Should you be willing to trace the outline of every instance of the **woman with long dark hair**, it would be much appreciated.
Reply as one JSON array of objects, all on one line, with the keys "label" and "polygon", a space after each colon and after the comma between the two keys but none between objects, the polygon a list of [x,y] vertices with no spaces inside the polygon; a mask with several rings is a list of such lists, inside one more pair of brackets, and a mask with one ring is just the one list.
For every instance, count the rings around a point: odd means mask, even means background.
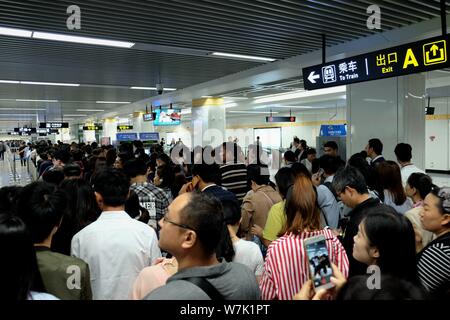
[{"label": "woman with long dark hair", "polygon": [[358,232],[354,239],[353,257],[358,261],[367,265],[375,265],[379,267],[382,274],[389,275],[406,280],[412,283],[418,284],[416,261],[415,239],[414,230],[410,221],[403,216],[398,214],[394,209],[388,211],[387,208],[374,207],[369,209],[370,213],[362,221],[359,226]]},{"label": "woman with long dark hair", "polygon": [[322,235],[325,236],[330,262],[335,264],[344,275],[348,276],[349,262],[345,250],[337,238],[329,228],[322,229],[321,224],[320,211],[317,204],[317,196],[310,178],[304,175],[297,176],[294,184],[289,189],[286,202],[286,223],[282,230],[283,236],[271,244],[268,251],[263,274],[260,286],[263,300],[270,300],[274,299],[285,300],[291,300],[297,292],[299,292],[305,282],[310,279],[308,259],[304,246],[304,240],[311,237]]},{"label": "woman with long dark hair", "polygon": [[36,255],[31,237],[24,223],[20,218],[7,214],[0,214],[0,252],[2,259],[0,266],[0,275],[2,276],[0,290],[0,301],[44,300],[58,300],[54,296],[44,293],[45,289],[39,272]]},{"label": "woman with long dark hair", "polygon": [[402,181],[400,168],[396,162],[392,161],[385,161],[380,163],[376,167],[376,175],[377,187],[380,198],[383,202],[385,204],[394,208],[398,213],[403,214],[412,208],[412,201],[407,198]]},{"label": "woman with long dark hair", "polygon": [[100,214],[100,209],[99,209],[96,201],[94,192],[89,184],[82,179],[69,179],[62,182],[60,186],[61,190],[65,192],[67,196],[67,207],[60,226],[53,238],[51,247],[52,251],[71,256],[70,255],[72,237],[81,230],[92,222],[96,221]]}]

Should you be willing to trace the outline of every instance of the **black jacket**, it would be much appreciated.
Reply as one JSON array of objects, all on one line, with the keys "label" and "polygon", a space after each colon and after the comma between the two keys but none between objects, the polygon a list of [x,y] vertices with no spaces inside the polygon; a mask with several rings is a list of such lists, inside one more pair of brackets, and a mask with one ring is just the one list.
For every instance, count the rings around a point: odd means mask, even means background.
[{"label": "black jacket", "polygon": [[348,218],[344,225],[341,224],[344,234],[341,240],[347,254],[349,261],[350,268],[349,273],[349,277],[357,275],[363,275],[367,274],[367,268],[368,266],[355,260],[353,257],[354,236],[358,233],[358,228],[360,223],[367,215],[367,209],[375,207],[388,207],[380,202],[379,199],[370,198],[358,205],[349,213]]}]

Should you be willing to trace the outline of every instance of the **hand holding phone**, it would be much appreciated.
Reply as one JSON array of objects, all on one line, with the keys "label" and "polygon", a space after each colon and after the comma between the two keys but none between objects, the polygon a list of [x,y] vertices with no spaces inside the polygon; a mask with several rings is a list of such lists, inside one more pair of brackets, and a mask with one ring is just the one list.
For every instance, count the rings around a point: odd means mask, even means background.
[{"label": "hand holding phone", "polygon": [[326,244],[326,240],[324,235],[318,236],[306,239],[304,241],[305,250],[307,254],[309,265],[309,274],[316,292],[321,289],[328,289],[334,287],[334,285],[331,281],[331,276],[333,275],[333,271],[329,257],[328,249]]}]

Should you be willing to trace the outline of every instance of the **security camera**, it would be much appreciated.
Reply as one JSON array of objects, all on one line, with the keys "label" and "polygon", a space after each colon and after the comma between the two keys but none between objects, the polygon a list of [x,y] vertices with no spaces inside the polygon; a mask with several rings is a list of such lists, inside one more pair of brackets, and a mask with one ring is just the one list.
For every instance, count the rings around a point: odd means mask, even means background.
[{"label": "security camera", "polygon": [[159,95],[163,94],[164,88],[163,89],[163,85],[162,83],[158,83],[157,85],[156,83],[156,88],[158,95]]}]

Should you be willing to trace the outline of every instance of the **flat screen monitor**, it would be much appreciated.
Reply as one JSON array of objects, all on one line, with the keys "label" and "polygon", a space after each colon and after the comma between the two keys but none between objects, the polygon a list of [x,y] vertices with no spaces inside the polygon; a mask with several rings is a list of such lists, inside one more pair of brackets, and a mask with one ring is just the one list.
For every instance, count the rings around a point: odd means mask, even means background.
[{"label": "flat screen monitor", "polygon": [[159,110],[155,110],[156,116],[156,117],[153,124],[156,126],[163,126],[180,125],[181,123],[181,110],[179,109],[161,109],[163,110],[157,109]]},{"label": "flat screen monitor", "polygon": [[145,122],[154,121],[155,119],[155,117],[156,113],[152,112],[153,113],[149,113],[143,114],[143,121]]}]

